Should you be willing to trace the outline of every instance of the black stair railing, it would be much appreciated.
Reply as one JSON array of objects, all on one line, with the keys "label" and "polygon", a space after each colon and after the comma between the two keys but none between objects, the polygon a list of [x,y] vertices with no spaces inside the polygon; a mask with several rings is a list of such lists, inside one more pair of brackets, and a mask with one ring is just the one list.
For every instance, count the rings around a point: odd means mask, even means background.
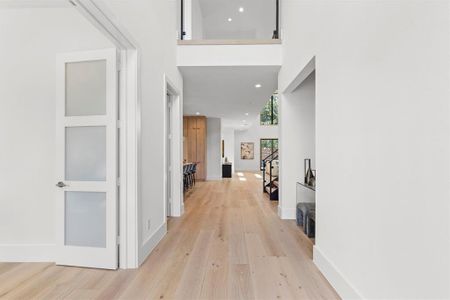
[{"label": "black stair railing", "polygon": [[278,149],[275,150],[261,161],[261,170],[262,172],[265,168],[267,162],[273,161],[273,160],[278,158]]},{"label": "black stair railing", "polygon": [[[273,198],[272,194],[274,190],[274,186],[272,170],[273,168],[272,164],[274,160],[278,159],[278,149],[274,151],[269,155],[262,160],[261,164],[261,170],[263,173],[263,192],[267,192],[268,193],[271,200],[279,199],[277,198],[279,197]],[[266,170],[268,164],[269,166],[269,182],[267,185],[266,178],[267,174]],[[268,192],[266,188],[270,189],[269,190]]]}]

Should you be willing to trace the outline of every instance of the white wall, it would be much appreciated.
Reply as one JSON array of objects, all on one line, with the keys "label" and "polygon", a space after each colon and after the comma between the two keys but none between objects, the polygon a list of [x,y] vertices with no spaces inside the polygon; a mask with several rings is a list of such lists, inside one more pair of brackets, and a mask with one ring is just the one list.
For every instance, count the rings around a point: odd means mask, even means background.
[{"label": "white wall", "polygon": [[142,263],[166,232],[164,189],[164,176],[154,170],[164,170],[164,128],[165,92],[164,73],[178,91],[182,94],[182,78],[176,66],[176,59],[177,5],[175,0],[161,1],[127,1],[105,0],[110,12],[115,15],[115,19],[132,35],[139,48],[141,113],[140,133],[141,137],[140,156],[140,166],[139,213],[139,262]]},{"label": "white wall", "polygon": [[221,118],[211,118],[207,117],[207,130],[206,144],[207,156],[206,160],[207,170],[206,169],[207,180],[219,180],[222,178],[221,169]]},{"label": "white wall", "polygon": [[192,39],[195,40],[202,40],[203,38],[203,17],[201,8],[200,4],[200,0],[191,0],[192,2]]},{"label": "white wall", "polygon": [[315,155],[315,74],[313,73],[306,78],[296,90],[289,94],[284,94],[284,100],[280,106],[280,138],[280,168],[282,171],[280,174],[280,198],[279,207],[282,219],[295,219],[296,193],[296,182],[303,182],[304,176],[304,158],[311,158],[312,169],[315,169],[316,162]]},{"label": "white wall", "polygon": [[273,66],[279,67],[282,62],[282,46],[279,44],[262,44],[258,45],[180,45],[177,49],[177,65],[181,67],[186,66],[192,66],[196,67],[205,66]]},{"label": "white wall", "polygon": [[222,140],[224,140],[224,155],[225,157],[221,161],[225,162],[225,158],[227,158],[229,163],[230,161],[232,164],[232,172],[234,172],[235,166],[235,129],[233,128],[223,128],[222,126]]},{"label": "white wall", "polygon": [[[317,224],[314,260],[343,298],[386,299],[450,299],[450,223],[449,209],[450,157],[449,62],[450,44],[449,1],[306,1],[282,1],[283,53],[284,60],[279,79],[281,92],[312,57],[316,55],[316,110]],[[281,94],[281,106],[288,100]]]},{"label": "white wall", "polygon": [[[267,138],[278,138],[278,125],[271,125],[263,126],[259,125],[259,115],[258,119],[254,121],[252,126],[246,130],[235,130],[235,171],[260,171],[260,139]],[[241,142],[254,142],[255,155],[253,160],[245,160],[241,159],[240,152]]]},{"label": "white wall", "polygon": [[55,242],[55,184],[57,180],[55,176],[55,125],[56,57],[57,53],[109,48],[113,47],[106,39],[73,8],[24,9],[0,9],[0,136],[1,140],[0,165],[0,260],[42,260],[53,261],[53,246]]},{"label": "white wall", "polygon": [[[185,34],[183,38],[185,40],[199,40],[203,39],[204,34],[203,33],[203,15],[201,5],[199,0],[185,0],[183,9],[184,11],[184,30]],[[180,18],[180,13],[178,10],[181,10],[181,4],[177,5],[177,18]],[[181,25],[181,19],[177,19],[177,26]]]}]

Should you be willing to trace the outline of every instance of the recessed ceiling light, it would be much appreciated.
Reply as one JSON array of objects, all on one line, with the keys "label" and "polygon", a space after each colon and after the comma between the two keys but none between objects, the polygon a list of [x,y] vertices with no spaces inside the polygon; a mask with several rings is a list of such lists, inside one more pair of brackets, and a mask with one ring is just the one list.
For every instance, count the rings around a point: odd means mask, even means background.
[{"label": "recessed ceiling light", "polygon": [[248,112],[244,114],[247,116],[250,114]]},{"label": "recessed ceiling light", "polygon": [[242,12],[240,13],[244,12],[244,8],[242,7],[240,7],[239,10],[239,12]]},{"label": "recessed ceiling light", "polygon": [[260,84],[255,84],[255,88],[260,88],[263,86]]},{"label": "recessed ceiling light", "polygon": [[200,115],[200,112],[197,112],[194,114],[199,115]]},{"label": "recessed ceiling light", "polygon": [[232,20],[232,18],[228,18],[228,22],[231,22]]}]

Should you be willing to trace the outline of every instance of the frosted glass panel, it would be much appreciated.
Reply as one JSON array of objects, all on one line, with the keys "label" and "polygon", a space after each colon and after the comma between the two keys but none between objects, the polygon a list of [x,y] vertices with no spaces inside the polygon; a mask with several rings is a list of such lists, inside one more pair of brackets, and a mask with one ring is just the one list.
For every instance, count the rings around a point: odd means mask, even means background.
[{"label": "frosted glass panel", "polygon": [[65,192],[65,245],[72,246],[96,247],[106,248],[106,193],[102,192]]},{"label": "frosted glass panel", "polygon": [[106,60],[99,60],[97,61],[78,62],[72,63],[66,63],[66,116],[106,115]]},{"label": "frosted glass panel", "polygon": [[66,130],[65,180],[72,181],[106,181],[106,126],[87,126],[85,127],[67,127]]}]

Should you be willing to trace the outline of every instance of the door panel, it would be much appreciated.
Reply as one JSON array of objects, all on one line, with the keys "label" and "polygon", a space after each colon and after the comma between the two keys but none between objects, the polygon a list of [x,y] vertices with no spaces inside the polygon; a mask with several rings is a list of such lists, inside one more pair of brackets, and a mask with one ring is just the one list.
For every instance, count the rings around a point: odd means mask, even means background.
[{"label": "door panel", "polygon": [[106,181],[106,126],[83,126],[81,127],[66,127],[65,154],[65,180],[70,181]]},{"label": "door panel", "polygon": [[187,118],[188,126],[188,161],[189,163],[198,161],[197,160],[197,123],[196,118]]},{"label": "door panel", "polygon": [[118,148],[117,113],[118,97],[116,55],[116,49],[102,50],[58,55],[57,64],[57,167],[57,241],[57,264],[112,269],[116,269],[118,265],[117,226],[117,202],[118,198],[117,180]]},{"label": "door panel", "polygon": [[197,178],[200,180],[205,180],[206,178],[206,118],[204,117],[198,117],[197,120],[196,145],[197,143],[197,160],[198,164],[197,169]]},{"label": "door panel", "polygon": [[187,135],[188,133],[188,119],[185,117],[183,117],[183,163],[188,162],[188,142],[189,140]]},{"label": "door panel", "polygon": [[106,248],[106,193],[102,192],[65,192],[65,240],[64,245],[69,246],[94,247],[102,248]]},{"label": "door panel", "polygon": [[66,116],[106,115],[106,60],[98,60],[94,61],[70,62],[66,64],[65,72],[66,96],[66,106],[65,108]]}]

